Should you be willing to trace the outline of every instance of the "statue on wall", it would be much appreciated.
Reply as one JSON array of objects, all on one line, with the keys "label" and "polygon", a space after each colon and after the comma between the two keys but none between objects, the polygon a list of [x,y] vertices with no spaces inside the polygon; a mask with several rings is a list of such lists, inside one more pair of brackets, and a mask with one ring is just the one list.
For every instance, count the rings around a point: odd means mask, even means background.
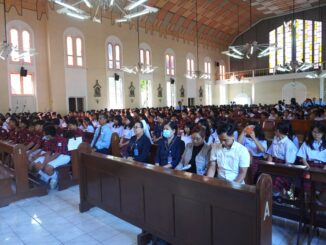
[{"label": "statue on wall", "polygon": [[158,97],[161,98],[162,98],[162,90],[163,90],[161,86],[161,84],[159,84],[158,87],[157,92],[158,90]]},{"label": "statue on wall", "polygon": [[199,91],[199,97],[202,98],[203,96],[203,91],[202,86],[200,86]]},{"label": "statue on wall", "polygon": [[131,83],[129,87],[129,97],[135,97],[135,88],[132,81],[131,82]]},{"label": "statue on wall", "polygon": [[93,85],[94,91],[94,97],[101,97],[101,87],[97,79],[96,82],[94,86]]},{"label": "statue on wall", "polygon": [[185,91],[183,85],[182,85],[180,89],[180,97],[182,97],[183,99]]}]

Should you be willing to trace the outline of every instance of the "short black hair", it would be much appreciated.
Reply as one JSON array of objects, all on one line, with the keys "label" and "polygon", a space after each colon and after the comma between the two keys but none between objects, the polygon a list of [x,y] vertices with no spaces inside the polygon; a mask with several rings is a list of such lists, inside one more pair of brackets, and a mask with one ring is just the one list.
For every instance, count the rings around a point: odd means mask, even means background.
[{"label": "short black hair", "polygon": [[217,131],[218,135],[225,133],[229,136],[233,136],[236,129],[234,124],[229,122],[230,123],[224,123],[220,124],[217,128]]},{"label": "short black hair", "polygon": [[51,125],[47,125],[44,129],[45,136],[46,135],[55,136],[56,134],[56,130],[53,124]]}]

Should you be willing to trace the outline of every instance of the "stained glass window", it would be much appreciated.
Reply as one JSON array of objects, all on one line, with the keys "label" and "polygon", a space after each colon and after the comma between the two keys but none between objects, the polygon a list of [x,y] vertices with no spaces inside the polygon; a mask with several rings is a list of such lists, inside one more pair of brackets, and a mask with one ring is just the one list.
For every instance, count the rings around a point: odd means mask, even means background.
[{"label": "stained glass window", "polygon": [[284,25],[283,25],[277,28],[277,44],[278,48],[276,52],[277,54],[276,64],[279,65],[284,65]]},{"label": "stained glass window", "polygon": [[313,40],[313,21],[307,20],[305,20],[305,29],[304,31],[305,35],[304,39],[305,38],[304,42],[305,44],[305,52],[304,61],[310,63],[314,62],[313,61]]},{"label": "stained glass window", "polygon": [[322,42],[321,44],[322,36],[322,23],[320,22],[315,21],[314,24],[314,58],[315,68],[319,68],[317,67],[321,64],[316,64],[322,62]]},{"label": "stained glass window", "polygon": [[[273,73],[275,65],[276,65],[276,50],[272,50],[270,53],[269,58],[269,63],[270,73]],[[276,31],[274,30],[269,33],[269,42],[271,45],[275,45],[276,47]]]},{"label": "stained glass window", "polygon": [[322,23],[318,21],[305,20],[297,19],[294,23],[295,40],[293,40],[292,33],[292,21],[285,23],[269,33],[269,43],[278,47],[276,51],[270,52],[269,59],[269,63],[270,73],[272,73],[276,65],[282,65],[285,63],[289,63],[293,60],[292,53],[292,42],[295,41],[295,48],[296,60],[301,63],[302,62],[313,63],[315,64],[314,68],[318,68],[319,64],[318,63],[322,62]]},{"label": "stained glass window", "polygon": [[285,28],[284,32],[285,36],[285,63],[288,64],[292,61],[292,21],[288,21],[290,22],[285,23]]},{"label": "stained glass window", "polygon": [[303,32],[304,27],[303,24],[303,20],[298,19],[297,21],[296,19],[296,59],[298,62],[302,62],[304,55],[303,57],[304,51],[303,53],[304,48],[304,44],[303,39],[304,41]]}]

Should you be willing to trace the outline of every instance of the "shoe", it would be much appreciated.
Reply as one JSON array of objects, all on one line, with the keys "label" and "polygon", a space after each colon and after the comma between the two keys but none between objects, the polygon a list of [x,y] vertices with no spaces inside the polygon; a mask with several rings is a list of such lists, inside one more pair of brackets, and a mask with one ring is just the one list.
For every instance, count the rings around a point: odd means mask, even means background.
[{"label": "shoe", "polygon": [[51,189],[54,190],[52,189],[56,189],[58,182],[58,176],[56,172],[51,176],[49,184]]}]

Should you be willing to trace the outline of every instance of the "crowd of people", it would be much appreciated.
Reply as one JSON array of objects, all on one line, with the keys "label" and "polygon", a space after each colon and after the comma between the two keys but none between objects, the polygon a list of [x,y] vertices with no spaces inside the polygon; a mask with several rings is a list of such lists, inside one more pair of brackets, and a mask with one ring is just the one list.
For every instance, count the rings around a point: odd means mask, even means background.
[{"label": "crowd of people", "polygon": [[[260,105],[243,106],[237,105],[184,107],[181,103],[176,107],[111,110],[104,110],[81,112],[71,112],[64,117],[54,112],[40,113],[0,114],[0,140],[23,144],[28,148],[29,169],[39,175],[42,180],[49,183],[51,188],[55,188],[58,180],[56,168],[70,162],[70,153],[67,148],[67,143],[70,138],[82,137],[83,141],[87,141],[85,134],[95,134],[89,142],[93,150],[104,154],[109,154],[112,133],[117,133],[120,139],[119,145],[122,157],[144,163],[148,163],[152,144],[158,145],[154,165],[190,172],[195,174],[221,178],[240,183],[244,183],[249,166],[256,180],[258,176],[256,161],[263,159],[282,164],[298,164],[326,169],[326,130],[325,126],[326,114],[323,103],[306,103],[299,105],[293,98],[290,104],[285,104],[282,100],[273,105]],[[290,121],[295,119],[312,120],[313,124],[304,141],[300,143],[291,126]],[[266,120],[276,120],[274,139],[270,142],[267,141],[261,123]],[[280,195],[283,189],[289,187],[284,178],[274,179],[274,195]],[[241,128],[236,124],[240,121],[246,121],[247,125]]]}]

